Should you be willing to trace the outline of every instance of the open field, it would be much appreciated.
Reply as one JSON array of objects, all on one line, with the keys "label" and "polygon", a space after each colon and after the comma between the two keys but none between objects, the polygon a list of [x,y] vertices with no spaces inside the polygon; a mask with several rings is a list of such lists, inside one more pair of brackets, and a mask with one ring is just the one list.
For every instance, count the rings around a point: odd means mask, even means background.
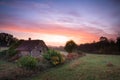
[{"label": "open field", "polygon": [[[118,55],[103,55],[91,54],[87,54],[87,55],[78,59],[71,61],[71,62],[60,66],[54,67],[38,74],[33,76],[34,77],[24,78],[24,80],[119,80],[120,78],[120,56]],[[0,76],[2,76],[4,72],[4,77],[6,74],[6,78],[8,75],[9,77],[13,75],[11,74],[16,74],[16,70],[17,71],[19,72],[20,71],[16,69],[20,69],[16,66],[16,64],[8,62],[7,62],[0,60]],[[20,79],[15,79],[18,80]],[[23,80],[23,78],[21,79]]]},{"label": "open field", "polygon": [[87,56],[80,58],[69,63],[62,66],[61,66],[54,68],[48,70],[34,77],[31,77],[24,80],[119,80],[120,78],[120,56],[112,55],[99,55],[91,54],[87,54]]}]

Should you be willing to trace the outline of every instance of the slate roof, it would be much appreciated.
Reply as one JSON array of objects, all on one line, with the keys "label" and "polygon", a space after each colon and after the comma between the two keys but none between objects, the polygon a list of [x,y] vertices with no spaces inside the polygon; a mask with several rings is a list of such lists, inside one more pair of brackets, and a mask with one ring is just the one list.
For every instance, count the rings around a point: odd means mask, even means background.
[{"label": "slate roof", "polygon": [[41,47],[47,47],[44,42],[43,40],[25,40],[27,41],[23,41],[16,49],[16,50],[23,51],[30,51],[36,47],[37,45],[38,47],[38,43]]}]

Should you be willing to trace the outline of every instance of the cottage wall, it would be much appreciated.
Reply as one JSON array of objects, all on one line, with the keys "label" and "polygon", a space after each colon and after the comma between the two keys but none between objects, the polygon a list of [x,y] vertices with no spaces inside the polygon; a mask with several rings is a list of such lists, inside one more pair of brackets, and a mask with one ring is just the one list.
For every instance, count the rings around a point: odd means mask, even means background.
[{"label": "cottage wall", "polygon": [[31,52],[31,55],[34,57],[41,57],[43,53],[44,54],[47,50],[47,47],[42,45],[40,45],[36,46]]},{"label": "cottage wall", "polygon": [[40,57],[42,53],[42,50],[36,48],[31,51],[31,56],[36,57]]},{"label": "cottage wall", "polygon": [[41,45],[40,43],[39,45],[35,47],[40,50],[41,50],[41,54],[44,54],[48,49],[46,45],[44,44]]},{"label": "cottage wall", "polygon": [[30,55],[30,52],[28,51],[21,51],[21,56],[26,56]]}]

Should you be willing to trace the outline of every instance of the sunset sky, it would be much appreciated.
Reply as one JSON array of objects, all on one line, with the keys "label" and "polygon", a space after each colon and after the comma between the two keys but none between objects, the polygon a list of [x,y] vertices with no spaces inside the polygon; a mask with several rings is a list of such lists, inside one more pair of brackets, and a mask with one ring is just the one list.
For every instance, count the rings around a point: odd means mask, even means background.
[{"label": "sunset sky", "polygon": [[13,35],[19,39],[27,39],[30,37],[33,39],[39,39],[44,40],[47,45],[58,46],[64,46],[66,42],[67,41],[72,39],[73,40],[78,44],[91,42],[96,41],[98,41],[100,36],[104,36],[106,37],[115,39],[116,38],[118,33],[120,33],[120,0],[0,0],[0,32],[4,32],[9,33]]}]

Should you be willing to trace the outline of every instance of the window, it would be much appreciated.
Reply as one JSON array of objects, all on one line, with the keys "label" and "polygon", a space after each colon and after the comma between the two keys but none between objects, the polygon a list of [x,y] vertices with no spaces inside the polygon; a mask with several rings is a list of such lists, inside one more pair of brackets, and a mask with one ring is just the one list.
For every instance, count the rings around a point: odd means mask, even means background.
[{"label": "window", "polygon": [[41,53],[41,49],[39,52]]}]

